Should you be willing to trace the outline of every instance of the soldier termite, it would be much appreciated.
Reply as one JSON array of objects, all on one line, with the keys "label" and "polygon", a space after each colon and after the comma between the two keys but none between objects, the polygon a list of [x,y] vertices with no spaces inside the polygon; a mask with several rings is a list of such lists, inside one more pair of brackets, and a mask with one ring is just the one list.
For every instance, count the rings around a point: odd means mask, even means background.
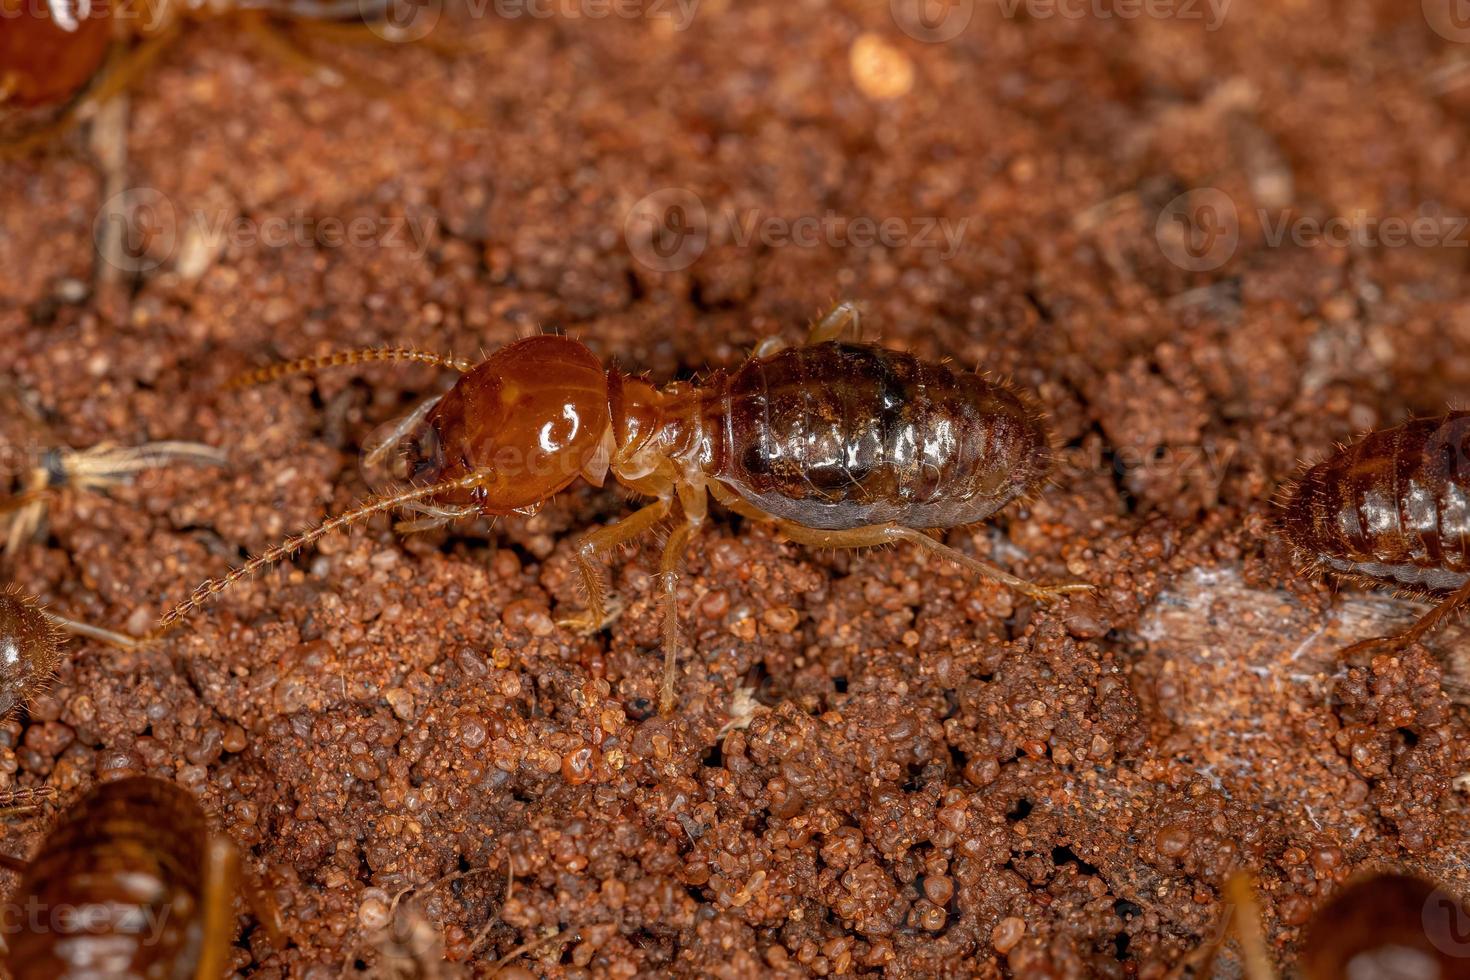
[{"label": "soldier termite", "polygon": [[409,488],[383,494],[282,543],[218,579],[208,580],[160,620],[163,633],[227,587],[326,535],[387,511],[408,507],[421,513],[416,528],[470,516],[531,512],[581,476],[600,486],[609,473],[630,490],[654,500],[627,518],[587,535],[575,553],[588,608],[562,625],[593,632],[608,622],[601,565],[618,547],[669,519],[674,521],[659,562],[665,660],[661,707],[672,710],[677,639],[676,593],[682,554],[706,519],[708,496],[749,519],[772,522],[790,540],[818,547],[849,548],[910,542],[1028,596],[1044,600],[1091,588],[1085,584],[1038,586],[939,542],[924,531],[974,524],[1042,486],[1052,460],[1042,417],[1017,392],[978,376],[878,346],[838,339],[857,324],[858,308],[845,302],[815,324],[805,346],[784,349],[764,343],[739,369],[662,387],[602,365],[585,345],[562,336],[533,336],[508,345],[477,364],[403,348],[359,351],[289,362],[245,376],[243,384],[331,366],[386,361],[432,363],[463,373],[446,395],[423,404],[371,456],[406,438]]},{"label": "soldier termite", "polygon": [[1373,648],[1398,649],[1422,638],[1470,599],[1470,412],[1459,411],[1437,418],[1417,419],[1393,428],[1374,431],[1308,470],[1285,491],[1280,530],[1306,569],[1331,573],[1372,585],[1391,584],[1405,593],[1437,600],[1437,605],[1409,629],[1397,635],[1363,640],[1343,650],[1345,658]]},{"label": "soldier termite", "polygon": [[170,782],[150,777],[130,777],[100,785],[66,813],[29,862],[5,855],[0,862],[21,874],[21,881],[7,905],[8,914],[21,920],[4,923],[10,946],[6,962],[15,980],[54,980],[58,977],[167,977],[218,980],[228,972],[236,927],[233,900],[244,893],[275,947],[282,947],[280,927],[274,908],[242,872],[238,850],[225,835],[211,831],[202,810],[189,793]]}]

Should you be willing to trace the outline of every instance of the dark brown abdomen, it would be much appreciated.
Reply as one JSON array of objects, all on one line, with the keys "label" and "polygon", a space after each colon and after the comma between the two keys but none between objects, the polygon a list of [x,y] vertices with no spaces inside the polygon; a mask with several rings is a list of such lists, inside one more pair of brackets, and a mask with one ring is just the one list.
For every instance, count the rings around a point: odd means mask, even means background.
[{"label": "dark brown abdomen", "polygon": [[203,939],[200,909],[206,830],[202,812],[185,791],[162,780],[138,777],[101,785],[66,815],[27,870],[7,913],[20,920],[12,923],[10,966],[17,980],[51,980],[73,976],[138,976],[192,979]]},{"label": "dark brown abdomen", "polygon": [[873,345],[833,342],[785,350],[744,364],[705,404],[706,415],[718,414],[723,443],[714,475],[766,513],[813,528],[844,529],[888,522],[919,528],[949,527],[979,521],[1042,483],[1051,460],[1043,421],[1013,392],[974,375]]},{"label": "dark brown abdomen", "polygon": [[1376,431],[1306,472],[1287,498],[1281,530],[1306,559],[1334,571],[1433,594],[1461,587],[1470,575],[1470,412],[1456,412],[1440,418],[1416,420],[1394,428]]}]

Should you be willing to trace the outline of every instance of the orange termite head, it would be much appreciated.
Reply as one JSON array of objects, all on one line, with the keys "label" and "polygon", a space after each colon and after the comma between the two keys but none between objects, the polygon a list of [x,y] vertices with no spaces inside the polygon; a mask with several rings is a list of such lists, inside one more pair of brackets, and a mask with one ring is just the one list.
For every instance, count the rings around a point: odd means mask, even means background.
[{"label": "orange termite head", "polygon": [[431,411],[407,448],[408,475],[417,483],[443,483],[476,474],[485,475],[484,483],[442,503],[474,503],[485,514],[503,514],[535,507],[572,483],[580,475],[600,484],[607,471],[611,436],[607,378],[600,362],[585,345],[565,337],[543,334],[509,344],[463,375]]}]

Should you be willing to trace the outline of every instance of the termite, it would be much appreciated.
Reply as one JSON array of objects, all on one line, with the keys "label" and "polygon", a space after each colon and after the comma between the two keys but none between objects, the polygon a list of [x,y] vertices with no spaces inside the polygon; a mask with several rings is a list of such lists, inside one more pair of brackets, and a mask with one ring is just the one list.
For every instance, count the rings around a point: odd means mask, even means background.
[{"label": "termite", "polygon": [[138,775],[102,784],[67,811],[29,862],[0,854],[0,863],[20,873],[21,881],[6,907],[11,920],[4,923],[10,946],[7,963],[14,980],[54,980],[59,977],[162,977],[219,980],[229,971],[236,928],[233,900],[243,893],[272,941],[279,949],[281,936],[275,911],[242,871],[239,851],[226,835],[212,831],[202,810],[190,794],[170,781]]},{"label": "termite", "polygon": [[[368,21],[377,38],[401,37],[400,26],[419,34],[423,25],[396,25],[389,9],[394,0],[0,0],[0,144],[12,152],[26,152],[62,133],[82,111],[127,90],[142,77],[187,21],[231,16],[270,53],[297,67],[315,67],[315,61],[272,25],[276,19],[314,24],[322,34],[362,39],[345,21]],[[328,77],[337,81],[345,80],[377,97],[400,98],[402,94],[374,79],[333,68]],[[465,119],[439,105],[428,111],[450,125],[466,125]]]},{"label": "termite", "polygon": [[600,487],[609,473],[629,490],[654,500],[621,521],[586,535],[574,553],[588,607],[561,624],[591,633],[609,622],[601,564],[622,545],[672,518],[659,564],[665,662],[660,706],[672,710],[678,640],[676,594],[682,555],[706,519],[708,496],[753,521],[768,521],[795,543],[845,549],[911,543],[1034,599],[1048,600],[1092,588],[1086,584],[1036,585],[938,541],[924,531],[974,524],[1043,486],[1052,459],[1042,415],[1011,387],[884,347],[841,339],[859,323],[858,307],[843,302],[814,325],[804,347],[763,343],[739,369],[662,387],[604,364],[581,342],[555,334],[529,337],[503,347],[478,364],[406,348],[363,350],[287,362],[245,375],[234,383],[249,384],[327,367],[389,361],[432,364],[462,372],[448,393],[423,403],[368,455],[379,458],[402,439],[411,487],[382,494],[270,549],[220,578],[207,580],[163,616],[155,634],[162,634],[231,585],[333,532],[399,508],[419,510],[415,529],[472,516],[531,512],[581,476]]},{"label": "termite", "polygon": [[138,639],[48,611],[33,597],[11,584],[0,588],[0,719],[46,691],[64,655],[63,644],[68,634],[83,636],[121,648],[133,648],[141,645]]},{"label": "termite", "polygon": [[1308,470],[1284,492],[1280,532],[1295,548],[1299,561],[1310,571],[1331,573],[1370,585],[1393,585],[1404,593],[1439,600],[1434,608],[1403,633],[1359,641],[1342,651],[1345,658],[1373,648],[1399,649],[1424,637],[1470,599],[1470,412],[1459,411],[1437,418],[1417,419],[1393,428],[1374,431]]},{"label": "termite", "polygon": [[166,441],[127,447],[103,444],[81,449],[54,447],[46,449],[23,475],[16,493],[0,501],[0,527],[6,528],[0,552],[7,559],[12,558],[24,544],[37,534],[45,520],[48,503],[63,490],[97,491],[125,484],[139,473],[178,463],[218,467],[226,462],[226,456],[216,448],[197,443]]},{"label": "termite", "polygon": [[[1305,980],[1354,980],[1358,978],[1424,978],[1428,980],[1470,980],[1470,914],[1464,903],[1433,882],[1403,873],[1380,872],[1364,875],[1334,894],[1312,913],[1293,973]],[[1225,883],[1229,931],[1234,933],[1241,951],[1243,973],[1247,980],[1276,980],[1277,974],[1268,952],[1259,903],[1247,872],[1237,872]],[[1206,948],[1203,966],[1207,969],[1225,935],[1223,929],[1219,941]]]}]

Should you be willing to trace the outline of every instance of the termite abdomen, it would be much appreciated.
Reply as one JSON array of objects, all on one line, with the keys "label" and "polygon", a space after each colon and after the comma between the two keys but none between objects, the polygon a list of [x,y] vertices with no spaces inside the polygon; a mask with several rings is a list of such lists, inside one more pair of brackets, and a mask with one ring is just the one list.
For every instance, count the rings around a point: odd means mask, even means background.
[{"label": "termite abdomen", "polygon": [[1315,913],[1309,925],[1299,964],[1302,975],[1313,980],[1346,977],[1421,977],[1445,980],[1470,977],[1470,940],[1463,928],[1470,919],[1463,905],[1447,891],[1426,880],[1402,874],[1377,874],[1360,880],[1337,893]]},{"label": "termite abdomen", "polygon": [[171,783],[148,777],[133,777],[101,785],[66,813],[27,868],[10,907],[30,911],[10,938],[10,969],[16,980],[50,980],[68,976],[221,977],[225,970],[235,923],[231,905],[239,880],[237,857],[226,839],[209,833],[204,815],[189,793]]},{"label": "termite abdomen", "polygon": [[713,473],[766,513],[814,528],[839,529],[889,522],[916,528],[942,528],[982,521],[1016,498],[1040,488],[1050,466],[1049,438],[1041,417],[1013,391],[970,372],[961,372],[876,345],[832,342],[784,350],[749,362],[733,373],[709,406],[724,417],[726,462]]},{"label": "termite abdomen", "polygon": [[1289,493],[1281,528],[1304,560],[1338,573],[1425,594],[1453,591],[1470,581],[1470,439],[1470,413],[1461,412],[1434,419],[1422,419],[1370,434],[1307,471]]},{"label": "termite abdomen", "polygon": [[1454,412],[1440,418],[1415,420],[1394,428],[1374,432],[1307,471],[1296,484],[1287,489],[1280,529],[1305,566],[1373,584],[1390,584],[1412,594],[1443,599],[1408,631],[1391,638],[1376,638],[1352,645],[1344,654],[1358,653],[1387,639],[1397,648],[1422,637],[1470,597],[1470,412]]},{"label": "termite abdomen", "polygon": [[65,634],[40,608],[36,601],[10,584],[0,590],[0,717],[44,691],[54,675],[62,656],[61,647]]}]

